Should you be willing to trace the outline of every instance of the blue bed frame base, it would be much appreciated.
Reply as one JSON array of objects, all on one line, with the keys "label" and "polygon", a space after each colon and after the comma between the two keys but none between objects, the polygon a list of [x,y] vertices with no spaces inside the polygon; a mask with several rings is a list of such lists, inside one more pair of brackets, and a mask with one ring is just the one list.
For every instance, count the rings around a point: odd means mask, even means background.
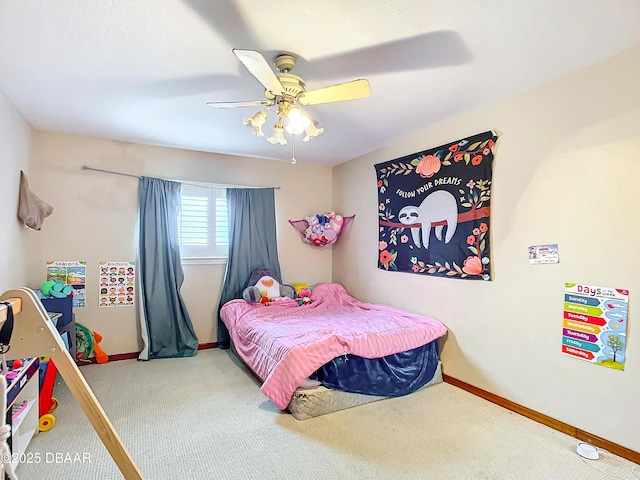
[{"label": "blue bed frame base", "polygon": [[[305,420],[322,415],[339,411],[363,405],[374,402],[392,398],[382,396],[353,393],[330,389],[324,386],[320,386],[313,389],[306,390],[300,389],[296,390],[287,408],[294,418],[298,420]],[[419,393],[433,385],[440,384],[443,380],[441,363],[438,361],[433,378],[415,393]]]}]

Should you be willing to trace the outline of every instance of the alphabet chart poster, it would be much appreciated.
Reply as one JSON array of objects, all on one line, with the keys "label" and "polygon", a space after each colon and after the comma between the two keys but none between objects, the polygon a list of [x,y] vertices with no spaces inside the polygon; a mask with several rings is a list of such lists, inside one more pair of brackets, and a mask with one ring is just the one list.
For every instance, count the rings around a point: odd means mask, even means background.
[{"label": "alphabet chart poster", "polygon": [[601,287],[570,283],[565,283],[565,292],[562,339],[562,353],[610,368],[624,370],[627,337],[628,309],[629,290]]},{"label": "alphabet chart poster", "polygon": [[135,262],[100,262],[99,304],[99,307],[109,307],[134,306],[135,281]]}]

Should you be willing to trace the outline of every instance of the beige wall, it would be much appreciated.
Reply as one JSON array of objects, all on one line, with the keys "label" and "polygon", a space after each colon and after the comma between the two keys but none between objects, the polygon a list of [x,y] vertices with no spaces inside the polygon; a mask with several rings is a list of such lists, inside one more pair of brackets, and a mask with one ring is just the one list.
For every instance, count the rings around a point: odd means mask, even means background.
[{"label": "beige wall", "polygon": [[[137,180],[80,170],[81,165],[175,179],[283,187],[276,193],[280,259],[285,283],[339,281],[361,300],[394,305],[438,318],[448,326],[449,334],[443,352],[445,373],[640,452],[640,434],[635,426],[635,405],[640,395],[640,350],[635,339],[640,337],[633,306],[640,287],[635,239],[640,237],[640,228],[633,208],[639,175],[640,117],[640,48],[516,97],[430,129],[331,170],[323,168],[131,144],[87,137],[33,131],[0,93],[0,164],[3,179],[15,178],[0,189],[0,216],[4,223],[0,243],[1,291],[25,284],[37,288],[43,279],[46,259],[88,261],[87,308],[77,310],[77,320],[102,333],[104,350],[113,354],[140,350],[134,308],[97,309],[97,269],[100,261],[135,260]],[[493,282],[467,282],[377,270],[377,204],[374,164],[493,128],[504,132],[496,148],[492,210]],[[568,281],[630,289],[631,295],[626,371],[613,371],[559,354],[563,286]],[[201,343],[215,341],[214,312],[224,271],[222,265],[186,265],[183,292]],[[346,215],[354,213],[358,216],[333,250],[316,250],[304,244],[286,221],[331,208]],[[19,169],[29,171],[32,189],[56,208],[40,233],[19,226],[15,218]],[[559,265],[528,265],[527,245],[558,242],[561,261]]]},{"label": "beige wall", "polygon": [[24,286],[28,280],[27,267],[29,263],[29,258],[38,247],[38,237],[40,233],[23,226],[17,218],[18,195],[21,169],[29,176],[32,129],[0,90],[0,179],[2,183],[0,190],[0,220],[2,232],[0,234],[0,293],[10,289]]},{"label": "beige wall", "polygon": [[[109,354],[136,352],[141,349],[134,307],[97,308],[99,261],[136,261],[137,179],[82,170],[82,165],[123,172],[179,180],[255,186],[281,186],[276,195],[278,248],[284,283],[305,282],[313,284],[331,280],[331,250],[315,250],[302,242],[299,235],[286,221],[329,209],[331,205],[331,172],[329,168],[308,166],[301,162],[294,166],[286,162],[268,161],[125,143],[111,140],[54,133],[37,132],[34,137],[33,184],[57,208],[42,231],[44,243],[31,278],[37,278],[36,289],[44,279],[46,260],[83,260],[87,262],[87,307],[76,311],[76,319],[103,335],[102,348]],[[200,343],[216,342],[215,316],[225,265],[184,265],[185,279],[182,291]],[[308,195],[312,189],[322,194]]]},{"label": "beige wall", "polygon": [[[640,319],[634,306],[640,297],[639,252],[640,225],[636,209],[640,177],[640,48],[560,79],[522,95],[408,137],[388,147],[334,168],[333,209],[358,215],[349,233],[333,250],[333,278],[362,300],[387,303],[437,318],[448,326],[449,334],[443,350],[444,373],[639,452],[640,430],[635,419],[640,391]],[[497,145],[494,167],[492,209],[492,257],[494,282],[473,282],[377,270],[377,188],[373,165],[491,129],[503,132]],[[576,282],[631,290],[626,371],[611,370],[560,354],[564,282]],[[527,246],[543,243],[559,243],[560,263],[555,265],[529,265]]]}]

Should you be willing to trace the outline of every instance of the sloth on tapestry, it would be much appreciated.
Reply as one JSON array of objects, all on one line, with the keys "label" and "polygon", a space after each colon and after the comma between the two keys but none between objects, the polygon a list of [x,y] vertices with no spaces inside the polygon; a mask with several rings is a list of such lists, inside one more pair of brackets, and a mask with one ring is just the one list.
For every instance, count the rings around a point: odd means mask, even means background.
[{"label": "sloth on tapestry", "polygon": [[498,138],[494,132],[486,132],[445,145],[376,165],[378,196],[379,236],[378,267],[382,269],[437,276],[475,280],[491,280],[490,249],[489,235],[490,229],[490,208],[493,147]]}]

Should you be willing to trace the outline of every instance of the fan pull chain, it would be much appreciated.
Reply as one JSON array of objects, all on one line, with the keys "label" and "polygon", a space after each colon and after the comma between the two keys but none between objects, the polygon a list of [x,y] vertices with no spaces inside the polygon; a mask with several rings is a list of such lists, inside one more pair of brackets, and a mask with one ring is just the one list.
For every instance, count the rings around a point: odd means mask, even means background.
[{"label": "fan pull chain", "polygon": [[295,157],[295,139],[296,135],[294,134],[292,134],[292,153],[291,164],[294,165],[295,165],[297,161]]}]

